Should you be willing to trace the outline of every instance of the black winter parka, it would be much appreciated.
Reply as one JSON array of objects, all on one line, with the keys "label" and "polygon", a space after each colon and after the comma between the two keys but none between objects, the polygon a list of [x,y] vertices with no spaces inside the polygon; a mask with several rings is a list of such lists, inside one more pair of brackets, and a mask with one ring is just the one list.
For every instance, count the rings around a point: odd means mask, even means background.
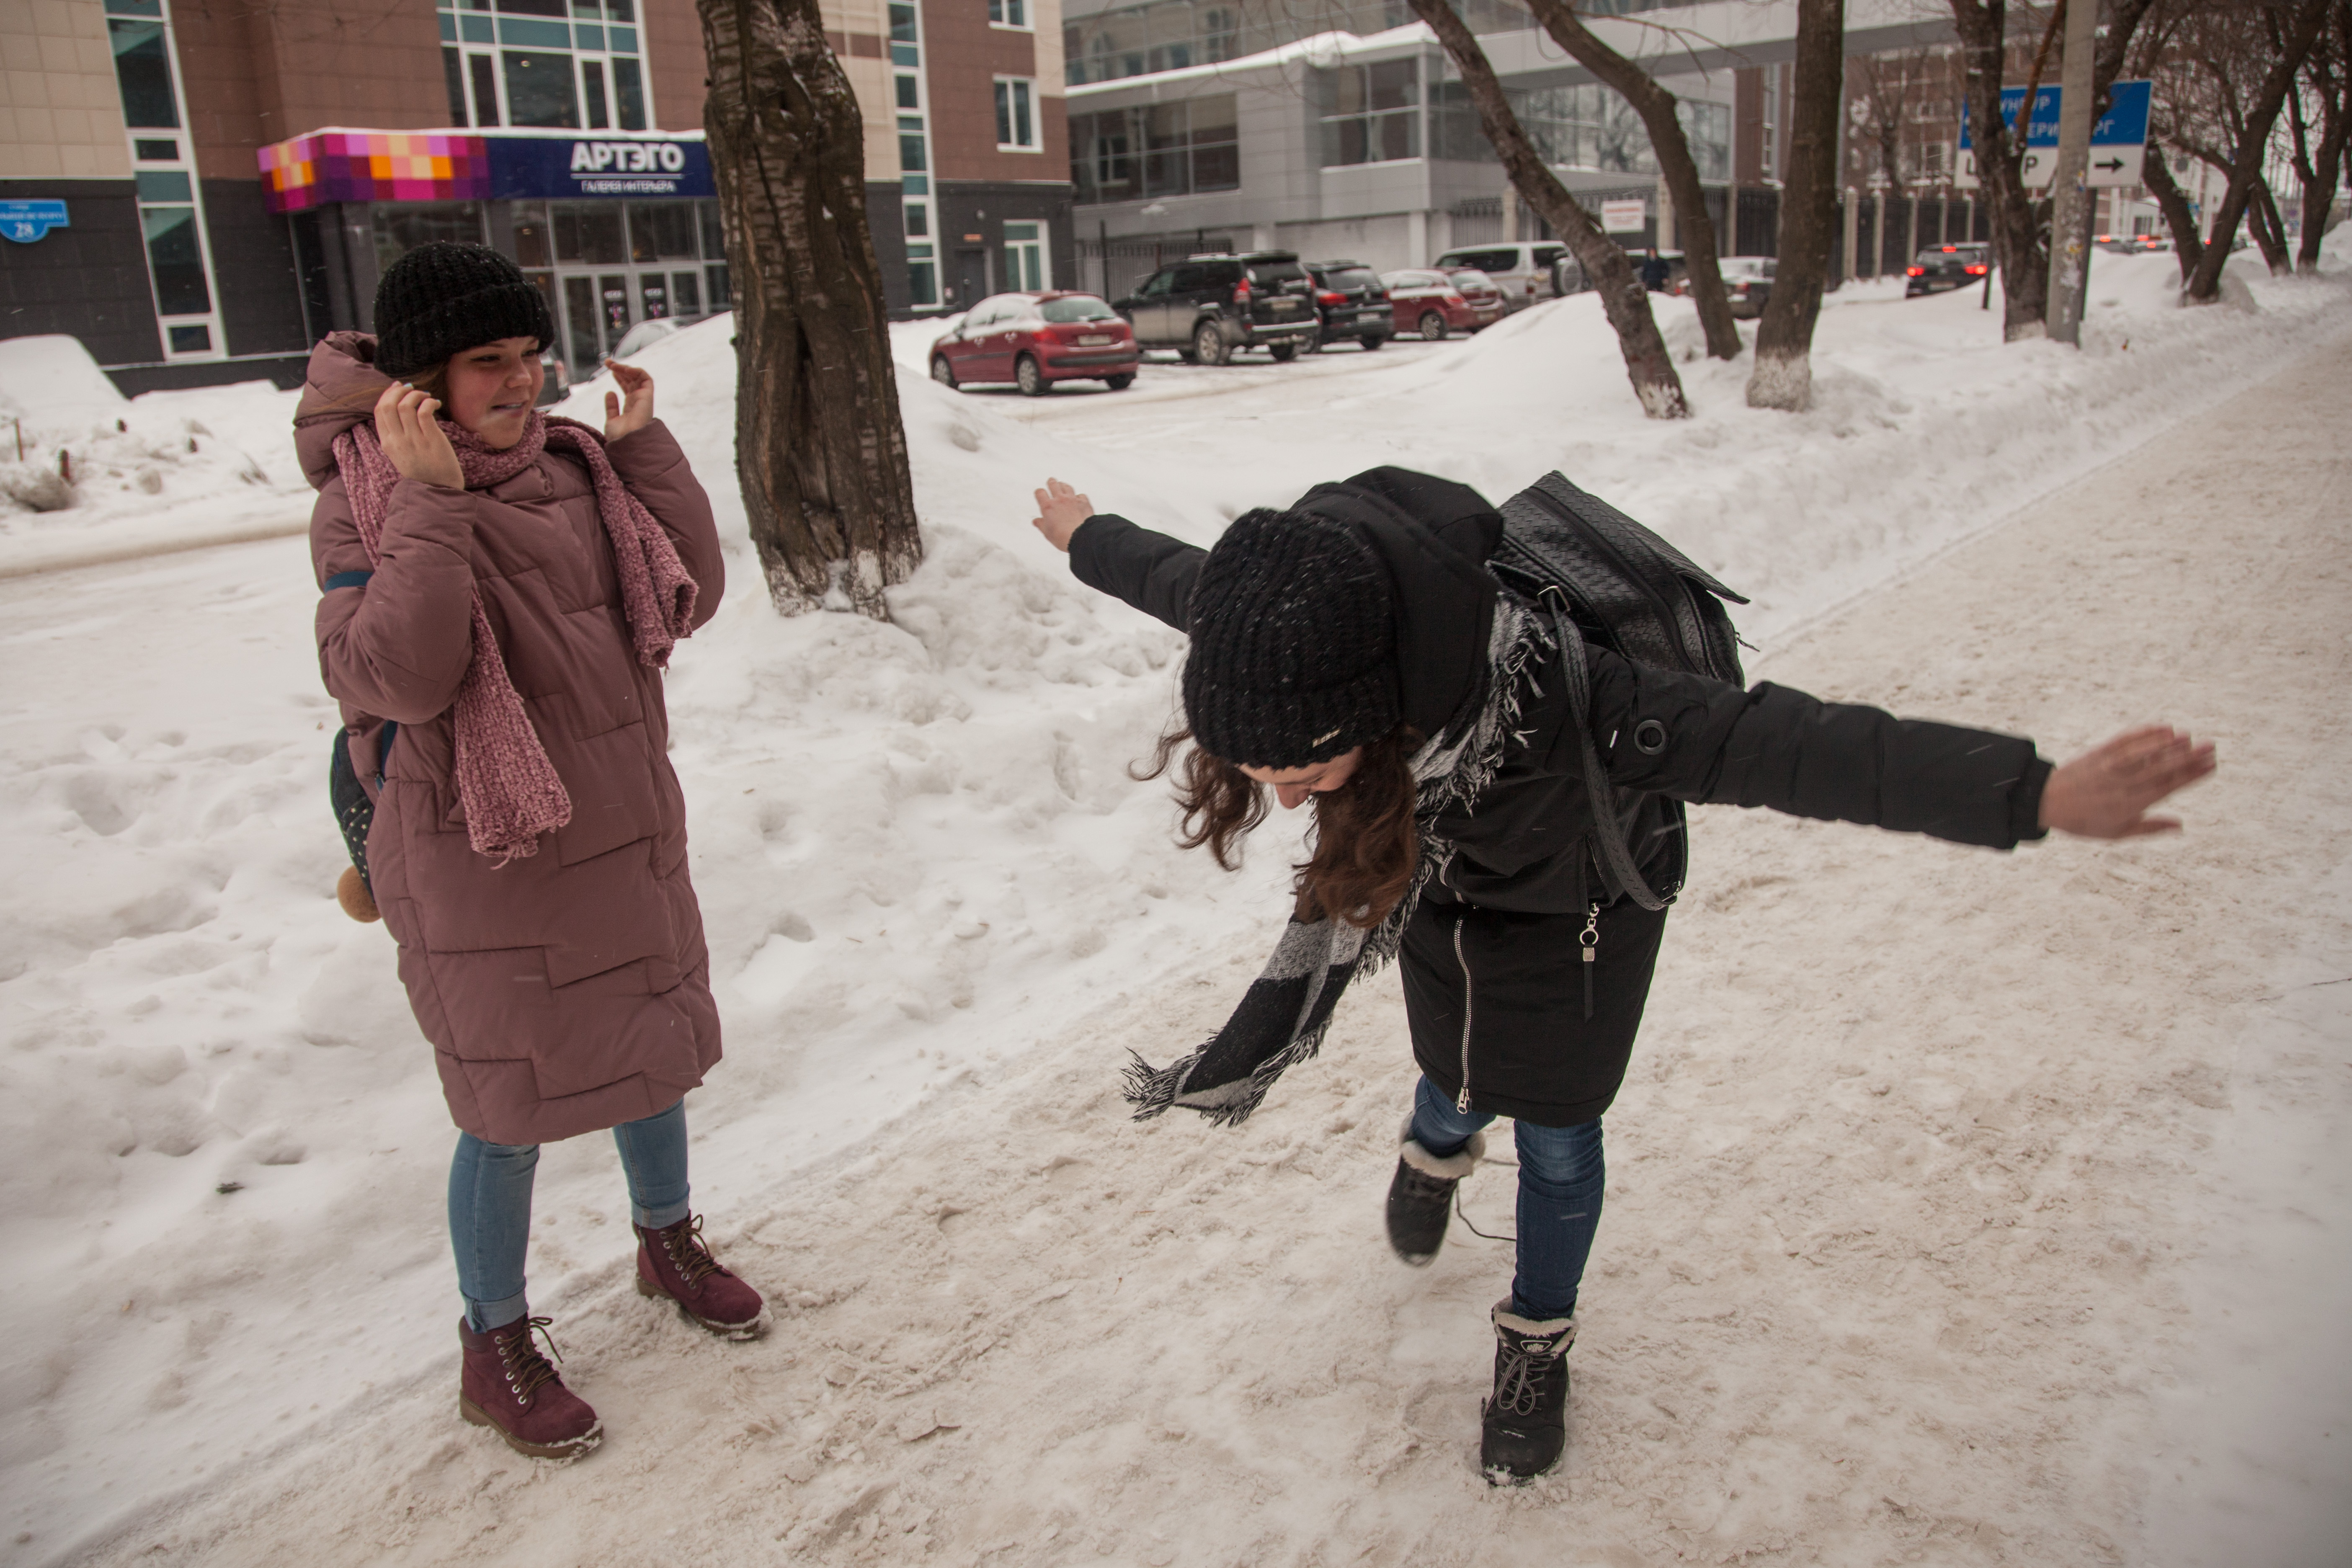
[{"label": "black winter parka", "polygon": [[[1465,1107],[1559,1127],[1596,1120],[1616,1093],[1639,1025],[1664,917],[1604,892],[1586,838],[1593,821],[1565,678],[1557,659],[1521,677],[1520,720],[1494,780],[1467,811],[1450,812],[1431,826],[1456,847],[1441,881],[1426,887],[1399,955],[1417,1058],[1425,1075]],[[1710,678],[1638,665],[1587,640],[1591,731],[1622,805],[1638,792],[1628,837],[1650,886],[1670,899],[1685,879],[1686,849],[1677,802],[1759,806],[2004,849],[2041,836],[2038,804],[2050,766],[2023,738],[1893,716],[1868,706],[1828,703],[1768,681],[1748,690]],[[1388,468],[1309,492],[1298,507],[1350,521],[1390,566],[1398,610],[1401,711],[1424,735],[1443,734],[1477,689],[1498,585],[1483,564],[1500,539],[1501,518],[1467,488]],[[1074,575],[1181,630],[1189,630],[1191,591],[1206,552],[1108,514],[1084,522],[1069,542]],[[1394,506],[1350,505],[1354,489],[1379,489]]]}]

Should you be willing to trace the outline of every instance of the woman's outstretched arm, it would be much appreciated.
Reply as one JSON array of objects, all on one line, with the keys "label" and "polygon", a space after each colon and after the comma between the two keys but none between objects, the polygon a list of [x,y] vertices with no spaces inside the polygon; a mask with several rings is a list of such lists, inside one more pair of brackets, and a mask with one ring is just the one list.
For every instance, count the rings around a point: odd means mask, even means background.
[{"label": "woman's outstretched arm", "polygon": [[1119,598],[1181,631],[1189,630],[1189,601],[1205,551],[1134,524],[1120,517],[1094,513],[1090,500],[1059,479],[1050,479],[1046,488],[1034,491],[1040,512],[1032,524],[1054,545],[1070,554],[1073,574],[1088,585]]}]

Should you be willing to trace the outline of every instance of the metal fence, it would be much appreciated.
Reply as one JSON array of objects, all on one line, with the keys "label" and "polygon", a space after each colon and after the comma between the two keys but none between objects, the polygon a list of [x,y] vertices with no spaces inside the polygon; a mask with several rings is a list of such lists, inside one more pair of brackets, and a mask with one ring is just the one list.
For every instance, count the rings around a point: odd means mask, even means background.
[{"label": "metal fence", "polygon": [[1122,298],[1163,266],[1192,254],[1233,251],[1236,247],[1231,233],[1201,229],[1180,235],[1087,238],[1080,236],[1075,245],[1078,279],[1069,286],[1097,294],[1108,300]]}]

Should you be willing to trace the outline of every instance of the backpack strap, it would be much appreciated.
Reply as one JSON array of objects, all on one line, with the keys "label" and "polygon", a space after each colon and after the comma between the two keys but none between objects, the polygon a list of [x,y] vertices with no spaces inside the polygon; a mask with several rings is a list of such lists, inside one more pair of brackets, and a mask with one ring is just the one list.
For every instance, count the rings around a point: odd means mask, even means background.
[{"label": "backpack strap", "polygon": [[1636,868],[1613,805],[1613,791],[1592,736],[1590,723],[1591,683],[1582,635],[1567,614],[1565,593],[1554,585],[1545,588],[1543,602],[1550,611],[1560,646],[1573,722],[1577,731],[1592,821],[1591,835],[1598,868],[1612,893],[1625,895],[1644,910],[1658,910],[1666,907]]}]

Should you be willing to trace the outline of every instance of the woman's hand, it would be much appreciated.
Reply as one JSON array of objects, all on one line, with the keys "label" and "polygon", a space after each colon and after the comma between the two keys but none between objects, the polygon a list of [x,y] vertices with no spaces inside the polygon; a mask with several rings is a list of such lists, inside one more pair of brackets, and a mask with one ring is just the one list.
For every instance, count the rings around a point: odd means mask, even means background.
[{"label": "woman's hand", "polygon": [[620,392],[606,392],[604,400],[606,414],[605,435],[609,444],[646,426],[654,418],[654,384],[650,374],[606,357],[603,363],[615,380]]},{"label": "woman's hand", "polygon": [[459,460],[435,417],[441,405],[439,401],[404,383],[394,382],[377,402],[374,417],[377,439],[384,453],[404,478],[457,489],[465,489],[465,479]]},{"label": "woman's hand", "polygon": [[1077,528],[1096,513],[1090,500],[1059,479],[1049,479],[1046,488],[1033,492],[1041,515],[1032,519],[1033,526],[1058,550],[1067,552],[1071,537]]},{"label": "woman's hand", "polygon": [[2173,793],[2212,773],[2217,764],[2212,742],[2193,742],[2189,735],[2162,725],[2132,730],[2054,769],[2044,783],[2039,821],[2046,828],[2095,838],[2116,839],[2179,830],[2179,818],[2146,816],[2147,809]]}]

